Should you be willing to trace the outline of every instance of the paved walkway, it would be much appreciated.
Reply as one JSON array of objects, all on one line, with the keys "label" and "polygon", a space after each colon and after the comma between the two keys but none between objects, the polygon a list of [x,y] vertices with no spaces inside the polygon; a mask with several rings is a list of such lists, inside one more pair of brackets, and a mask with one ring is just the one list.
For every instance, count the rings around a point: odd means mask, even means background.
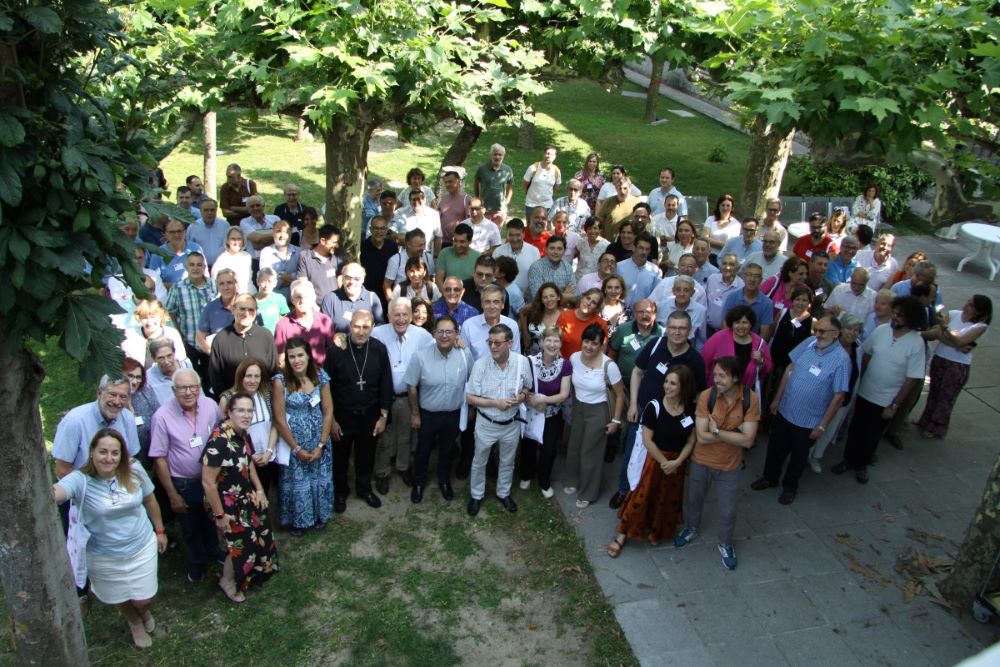
[{"label": "paved walkway", "polygon": [[[606,556],[605,547],[613,536],[615,514],[607,506],[618,465],[606,466],[604,492],[600,501],[582,512],[573,505],[574,498],[557,491],[562,508],[583,537],[593,569],[638,659],[644,665],[767,665],[903,665],[907,667],[952,665],[1000,639],[998,624],[983,626],[966,614],[960,620],[920,595],[907,603],[902,586],[907,578],[894,572],[897,553],[912,547],[932,557],[954,554],[975,509],[998,451],[995,429],[1000,423],[1000,375],[1000,336],[995,331],[982,339],[975,353],[971,377],[957,405],[948,440],[923,440],[911,425],[901,452],[882,443],[869,485],[861,486],[849,475],[805,473],[796,502],[786,507],[776,503],[778,490],[754,492],[748,487],[762,468],[766,447],[762,442],[748,456],[735,539],[739,568],[726,571],[716,550],[714,501],[710,498],[699,539],[683,550],[630,542],[616,561]],[[967,266],[962,274],[953,270],[970,245],[927,237],[904,237],[897,241],[896,256],[902,258],[921,248],[937,263],[946,305],[957,308],[972,293],[986,293],[1000,306],[1000,284],[987,281],[985,266]],[[826,469],[840,460],[841,446],[831,446],[824,459]],[[923,399],[913,413],[919,417]]]}]

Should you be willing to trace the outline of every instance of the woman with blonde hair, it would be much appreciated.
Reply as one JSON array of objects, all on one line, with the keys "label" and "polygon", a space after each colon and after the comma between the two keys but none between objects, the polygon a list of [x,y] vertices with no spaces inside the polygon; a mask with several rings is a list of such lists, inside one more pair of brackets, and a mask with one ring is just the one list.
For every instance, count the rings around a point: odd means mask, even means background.
[{"label": "woman with blonde hair", "polygon": [[155,363],[148,351],[149,342],[160,338],[167,338],[174,344],[175,356],[178,363],[188,360],[186,349],[180,332],[172,326],[169,312],[157,300],[141,300],[136,305],[134,312],[126,321],[125,336],[121,344],[121,348],[126,356],[140,361],[147,370]]},{"label": "woman with blonde hair", "polygon": [[243,231],[238,227],[231,227],[226,234],[224,251],[218,257],[212,267],[211,276],[213,280],[217,281],[220,272],[225,269],[233,270],[237,278],[237,293],[253,293],[255,290],[252,283],[252,256],[245,250],[246,242],[246,237]]}]

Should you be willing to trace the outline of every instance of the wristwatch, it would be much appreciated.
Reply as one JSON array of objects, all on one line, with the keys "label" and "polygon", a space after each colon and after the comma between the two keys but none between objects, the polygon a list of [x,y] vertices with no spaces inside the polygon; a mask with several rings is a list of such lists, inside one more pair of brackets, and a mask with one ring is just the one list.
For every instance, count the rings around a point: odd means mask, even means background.
[{"label": "wristwatch", "polygon": [[720,430],[719,428],[715,428],[712,432],[712,435],[716,437],[718,437],[720,434]]},{"label": "wristwatch", "polygon": [[215,514],[213,515],[213,519],[217,521],[224,518],[226,514],[222,513],[218,513],[220,514]]}]

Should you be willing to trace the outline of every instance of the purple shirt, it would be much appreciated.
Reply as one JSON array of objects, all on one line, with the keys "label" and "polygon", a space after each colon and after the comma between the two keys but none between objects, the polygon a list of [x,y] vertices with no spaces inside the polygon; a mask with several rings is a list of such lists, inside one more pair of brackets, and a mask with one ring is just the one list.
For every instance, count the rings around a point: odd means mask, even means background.
[{"label": "purple shirt", "polygon": [[200,478],[202,469],[201,458],[204,447],[215,427],[223,418],[217,404],[211,399],[201,395],[198,400],[196,411],[196,423],[192,423],[181,407],[176,398],[172,398],[155,412],[152,418],[151,441],[149,452],[149,458],[166,457],[169,471],[171,477],[189,479]]},{"label": "purple shirt", "polygon": [[279,356],[284,354],[284,349],[288,340],[294,337],[299,337],[305,340],[310,346],[313,359],[317,365],[322,366],[326,358],[327,350],[333,342],[334,329],[332,319],[321,312],[315,311],[313,315],[312,327],[306,329],[292,312],[281,318],[276,327],[274,337]]}]

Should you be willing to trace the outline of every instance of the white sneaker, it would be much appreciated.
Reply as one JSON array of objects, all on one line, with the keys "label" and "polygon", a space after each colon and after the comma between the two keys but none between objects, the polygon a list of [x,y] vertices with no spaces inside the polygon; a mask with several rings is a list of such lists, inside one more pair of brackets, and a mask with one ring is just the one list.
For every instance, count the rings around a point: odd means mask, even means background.
[{"label": "white sneaker", "polygon": [[822,473],[822,467],[821,462],[817,459],[809,456],[808,463],[810,468],[814,473],[818,474]]},{"label": "white sneaker", "polygon": [[524,480],[519,482],[519,488],[522,490],[527,490],[530,488],[531,482],[530,480]]},{"label": "white sneaker", "polygon": [[554,495],[554,490],[550,487],[545,489],[541,489],[541,492],[544,498],[549,499],[553,497]]}]

